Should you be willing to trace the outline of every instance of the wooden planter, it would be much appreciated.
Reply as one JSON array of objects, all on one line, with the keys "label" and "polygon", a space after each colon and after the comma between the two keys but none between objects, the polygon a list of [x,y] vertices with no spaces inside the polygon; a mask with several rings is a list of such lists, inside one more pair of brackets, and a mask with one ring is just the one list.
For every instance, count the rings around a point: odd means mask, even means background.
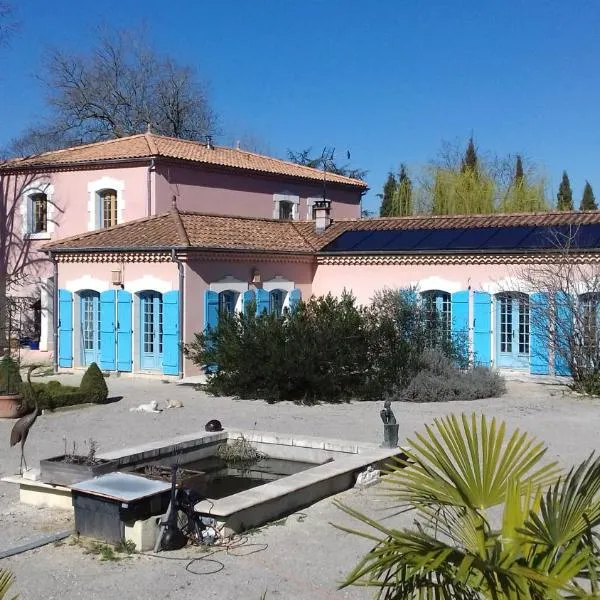
[{"label": "wooden planter", "polygon": [[20,414],[22,403],[22,398],[21,394],[9,394],[5,395],[0,395],[0,418],[17,418]]},{"label": "wooden planter", "polygon": [[100,460],[94,465],[83,464],[74,462],[65,462],[65,455],[60,456],[46,459],[40,461],[41,475],[41,481],[49,484],[67,486],[118,470],[118,461]]}]

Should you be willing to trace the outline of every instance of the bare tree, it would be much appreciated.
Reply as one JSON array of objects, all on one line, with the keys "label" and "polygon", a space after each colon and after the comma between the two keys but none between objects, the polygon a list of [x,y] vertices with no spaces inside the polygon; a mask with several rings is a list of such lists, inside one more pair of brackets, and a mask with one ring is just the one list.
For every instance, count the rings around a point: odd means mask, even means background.
[{"label": "bare tree", "polygon": [[532,335],[538,339],[537,347],[531,349],[531,359],[533,364],[549,365],[553,362],[556,374],[572,376],[574,388],[585,393],[600,394],[600,266],[588,252],[582,252],[578,245],[585,234],[578,226],[551,229],[548,234],[553,248],[544,258],[518,270],[517,277],[526,292],[530,292],[530,326]]},{"label": "bare tree", "polygon": [[208,100],[207,86],[201,83],[193,68],[178,63],[170,57],[156,54],[141,31],[110,31],[98,32],[97,43],[91,52],[79,54],[58,50],[50,51],[45,59],[41,79],[46,88],[49,114],[45,122],[30,129],[11,146],[12,153],[28,154],[50,149],[120,137],[142,132],[150,125],[156,133],[187,139],[198,139],[217,133],[217,120]]},{"label": "bare tree", "polygon": [[[13,304],[8,299],[18,288],[21,290],[33,287],[39,280],[39,275],[44,272],[48,265],[48,257],[39,250],[39,242],[27,233],[27,228],[23,226],[23,218],[28,218],[21,209],[27,191],[35,181],[36,188],[42,189],[43,174],[33,172],[23,173],[11,172],[0,165],[0,348],[5,349],[7,345],[7,332],[14,328],[9,309]],[[61,211],[52,200],[53,210],[48,211],[48,205],[44,207],[46,223],[49,219],[54,220]],[[31,295],[38,295],[36,291]]]}]

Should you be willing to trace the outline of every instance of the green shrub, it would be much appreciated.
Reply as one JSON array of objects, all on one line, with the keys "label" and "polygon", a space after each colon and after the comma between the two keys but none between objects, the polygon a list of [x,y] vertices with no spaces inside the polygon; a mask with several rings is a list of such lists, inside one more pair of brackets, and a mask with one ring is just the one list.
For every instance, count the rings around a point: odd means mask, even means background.
[{"label": "green shrub", "polygon": [[22,379],[20,374],[19,365],[11,356],[4,356],[0,362],[0,393],[7,394],[18,394],[20,390]]},{"label": "green shrub", "polygon": [[199,366],[209,366],[208,390],[217,395],[236,395],[242,398],[261,398],[271,402],[287,400],[310,404],[320,401],[337,402],[355,399],[379,400],[407,387],[421,369],[423,352],[429,348],[437,348],[456,372],[467,363],[466,340],[447,331],[436,313],[432,314],[415,301],[415,292],[411,290],[387,290],[377,294],[369,308],[358,307],[352,295],[344,292],[339,299],[329,295],[302,302],[292,311],[280,316],[270,314],[256,315],[252,307],[246,314],[221,315],[215,330],[195,335],[195,341],[185,347],[185,354]]},{"label": "green shrub", "polygon": [[[58,380],[52,380],[46,383],[32,383],[30,388],[28,383],[21,383],[21,391],[24,402],[31,407],[36,399],[40,409],[53,410],[60,407],[80,404],[88,402],[86,394],[82,392],[79,387],[62,385]],[[35,399],[32,394],[32,387],[35,397]]]},{"label": "green shrub", "polygon": [[464,371],[457,368],[450,359],[437,349],[428,349],[423,352],[420,358],[420,367],[406,387],[399,388],[390,394],[389,399],[397,401],[428,402],[466,401],[499,396],[505,392],[505,382],[497,372],[484,367],[477,367]]},{"label": "green shrub", "polygon": [[87,399],[87,402],[98,403],[102,403],[106,401],[108,397],[108,390],[106,382],[98,366],[94,361],[89,366],[84,375],[81,382],[80,389],[85,395]]}]

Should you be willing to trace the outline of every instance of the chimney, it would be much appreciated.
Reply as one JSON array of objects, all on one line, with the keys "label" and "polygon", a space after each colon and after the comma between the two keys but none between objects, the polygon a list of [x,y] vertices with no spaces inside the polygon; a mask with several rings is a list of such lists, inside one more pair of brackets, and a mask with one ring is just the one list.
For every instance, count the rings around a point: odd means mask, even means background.
[{"label": "chimney", "polygon": [[332,221],[331,216],[331,201],[324,199],[316,201],[313,206],[313,210],[315,221],[315,227],[317,232],[322,232],[329,227]]},{"label": "chimney", "polygon": [[206,135],[206,148],[209,149],[213,149],[214,147],[212,143],[212,136],[210,135]]}]

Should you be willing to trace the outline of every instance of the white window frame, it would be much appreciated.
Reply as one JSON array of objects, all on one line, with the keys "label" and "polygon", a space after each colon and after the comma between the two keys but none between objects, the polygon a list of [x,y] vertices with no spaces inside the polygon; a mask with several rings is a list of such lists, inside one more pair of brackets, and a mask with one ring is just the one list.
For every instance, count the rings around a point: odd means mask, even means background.
[{"label": "white window frame", "polygon": [[282,192],[284,193],[274,194],[273,197],[274,206],[273,209],[273,219],[280,220],[279,216],[280,212],[280,202],[286,202],[292,204],[292,221],[298,220],[299,216],[299,212],[300,196],[292,194],[288,192]]},{"label": "white window frame", "polygon": [[249,289],[249,283],[237,279],[232,276],[227,276],[218,281],[210,284],[209,289],[219,294],[224,291],[232,291],[237,294],[235,310],[237,312],[243,312],[243,293]]},{"label": "white window frame", "polygon": [[125,200],[124,195],[125,185],[124,181],[115,179],[108,176],[104,176],[96,180],[88,183],[88,230],[90,231],[102,228],[102,224],[103,212],[101,202],[100,192],[107,189],[115,189],[117,196],[117,225],[124,223],[124,218]]},{"label": "white window frame", "polygon": [[[23,237],[27,237],[30,239],[50,239],[54,230],[54,185],[46,181],[35,181],[28,185],[23,191],[21,195],[21,220]],[[47,210],[46,214],[47,224],[46,231],[34,233],[32,232],[33,224],[33,196],[37,194],[45,194],[47,199]]]}]

